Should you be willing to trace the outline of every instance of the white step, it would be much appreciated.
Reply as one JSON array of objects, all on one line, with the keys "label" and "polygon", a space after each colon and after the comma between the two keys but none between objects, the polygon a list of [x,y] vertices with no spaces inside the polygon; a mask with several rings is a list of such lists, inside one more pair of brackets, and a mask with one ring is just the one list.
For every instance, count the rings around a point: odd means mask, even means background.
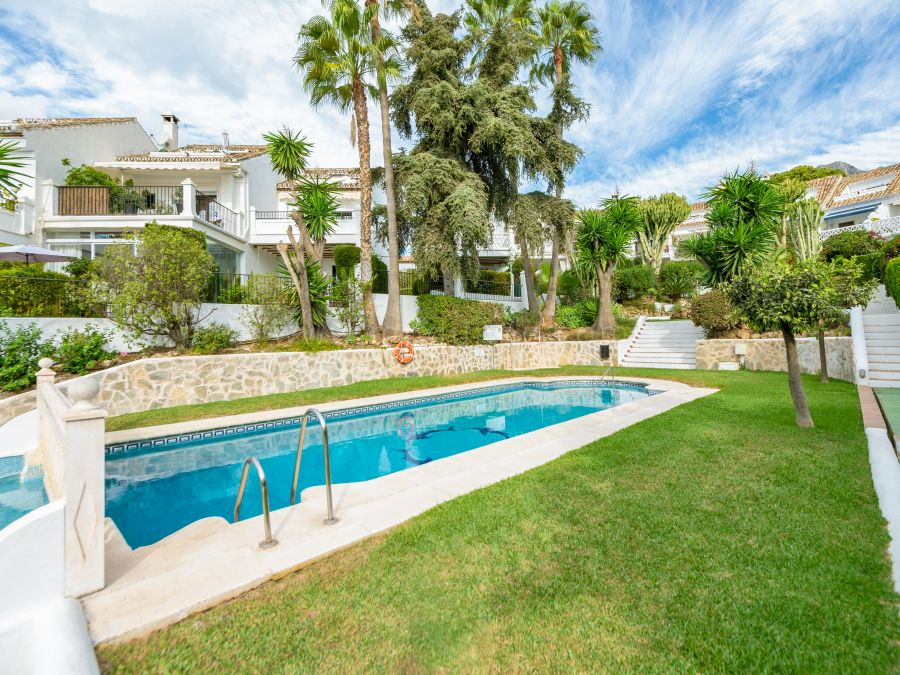
[{"label": "white step", "polygon": [[665,363],[656,361],[642,361],[626,360],[628,359],[622,361],[622,366],[638,368],[655,368],[678,369],[694,369],[696,365],[690,364]]},{"label": "white step", "polygon": [[878,379],[872,375],[870,375],[870,385],[875,388],[900,388],[900,378],[892,379]]},{"label": "white step", "polygon": [[877,361],[870,359],[869,364],[870,368],[870,372],[889,373],[894,373],[896,377],[900,377],[900,362],[891,362]]},{"label": "white step", "polygon": [[870,358],[874,356],[900,356],[900,340],[896,344],[876,346],[872,345],[868,346],[867,351]]},{"label": "white step", "polygon": [[895,346],[900,343],[900,339],[896,338],[892,338],[877,334],[874,336],[867,335],[866,340],[867,348],[878,347],[890,347]]}]

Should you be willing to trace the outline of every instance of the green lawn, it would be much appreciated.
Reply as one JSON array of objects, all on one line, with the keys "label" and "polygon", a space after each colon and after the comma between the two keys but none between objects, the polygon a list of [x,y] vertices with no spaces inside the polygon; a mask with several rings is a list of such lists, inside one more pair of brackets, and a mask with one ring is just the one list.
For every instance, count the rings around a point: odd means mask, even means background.
[{"label": "green lawn", "polygon": [[[446,503],[391,531],[143,639],[98,650],[103,669],[113,672],[430,672],[434,671],[895,672],[900,661],[900,617],[889,579],[886,530],[873,491],[855,388],[845,383],[804,380],[817,428],[803,431],[795,426],[785,375],[759,372],[629,371],[722,388],[720,392],[638,424],[527,473]],[[347,388],[348,397],[378,393],[370,383]],[[567,368],[563,373],[597,373],[599,369]],[[378,386],[396,390],[402,383],[383,381]]]}]

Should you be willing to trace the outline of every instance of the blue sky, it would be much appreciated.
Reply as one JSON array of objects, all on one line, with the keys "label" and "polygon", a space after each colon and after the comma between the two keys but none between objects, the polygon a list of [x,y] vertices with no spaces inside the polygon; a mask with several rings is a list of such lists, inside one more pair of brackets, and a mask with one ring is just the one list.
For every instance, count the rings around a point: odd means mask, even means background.
[{"label": "blue sky", "polygon": [[[696,198],[725,171],[750,164],[773,172],[799,163],[820,164],[842,159],[863,169],[900,161],[900,13],[897,0],[756,0],[740,2],[588,0],[601,31],[604,52],[594,65],[574,70],[580,93],[593,105],[590,120],[572,129],[569,136],[585,149],[584,159],[568,182],[567,195],[584,207],[615,191],[645,195],[671,190]],[[298,27],[321,8],[318,0],[256,1],[202,0],[176,4],[159,0],[5,0],[0,11],[0,119],[45,116],[137,116],[151,134],[159,129],[159,114],[170,109],[182,118],[181,142],[217,142],[227,130],[233,143],[258,142],[262,133],[286,124],[302,130],[316,145],[314,161],[318,166],[353,165],[356,155],[349,142],[349,117],[331,109],[311,110],[290,63]],[[429,0],[434,11],[447,11],[459,4],[450,0]],[[373,138],[373,161],[380,162],[379,138]],[[539,102],[547,92],[536,91]]]}]

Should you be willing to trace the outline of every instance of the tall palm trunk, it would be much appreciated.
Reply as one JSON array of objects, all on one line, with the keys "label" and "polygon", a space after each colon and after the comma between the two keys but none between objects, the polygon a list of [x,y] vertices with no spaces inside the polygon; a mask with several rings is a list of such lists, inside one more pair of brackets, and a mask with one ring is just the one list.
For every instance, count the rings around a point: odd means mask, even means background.
[{"label": "tall palm trunk", "polygon": [[372,189],[370,158],[371,154],[366,96],[361,78],[357,76],[353,82],[352,91],[357,130],[357,143],[360,165],[360,196],[361,200],[360,217],[360,280],[363,287],[363,306],[366,331],[371,334],[377,334],[379,328],[374,306],[372,290],[372,213],[371,209]]},{"label": "tall palm trunk", "polygon": [[[541,317],[544,325],[554,324],[556,311],[556,297],[558,285],[559,265],[559,233],[554,226],[551,241],[551,255],[549,279],[546,299]],[[557,46],[554,50],[554,65],[556,85],[559,86],[563,78],[563,67],[564,53]],[[560,173],[559,181],[556,186],[555,195],[557,199],[561,199],[563,191],[562,177]],[[564,134],[561,121],[556,130],[561,141]]]},{"label": "tall palm trunk", "polygon": [[827,361],[827,352],[825,338],[824,324],[820,321],[817,333],[817,338],[819,350],[820,362],[820,381],[823,383],[829,383],[829,377]]},{"label": "tall palm trunk", "polygon": [[[293,261],[288,255],[288,245],[281,241],[276,247],[296,289],[301,309],[301,328],[304,338],[310,339],[314,337],[314,329],[309,292],[309,282],[303,252],[298,255],[296,246],[294,247],[295,255]],[[293,234],[289,227],[288,236],[294,243]]]},{"label": "tall palm trunk", "polygon": [[605,338],[615,337],[616,323],[612,308],[612,281],[614,266],[610,265],[604,271],[600,263],[596,263],[595,269],[598,286],[598,314],[592,329],[597,334]]},{"label": "tall palm trunk", "polygon": [[[378,53],[377,60],[382,141],[384,158],[386,205],[388,228],[388,296],[386,308],[382,323],[383,336],[390,337],[402,335],[402,320],[400,306],[400,279],[398,234],[392,151],[389,104],[386,79],[384,75],[382,56]],[[373,40],[377,42],[381,34],[377,10],[372,16],[371,21]],[[377,0],[366,0],[366,5],[377,4]]]},{"label": "tall palm trunk", "polygon": [[788,371],[789,386],[795,410],[796,423],[800,427],[810,428],[814,427],[802,383],[798,352],[793,330],[789,324],[782,322],[781,329],[785,345]]}]

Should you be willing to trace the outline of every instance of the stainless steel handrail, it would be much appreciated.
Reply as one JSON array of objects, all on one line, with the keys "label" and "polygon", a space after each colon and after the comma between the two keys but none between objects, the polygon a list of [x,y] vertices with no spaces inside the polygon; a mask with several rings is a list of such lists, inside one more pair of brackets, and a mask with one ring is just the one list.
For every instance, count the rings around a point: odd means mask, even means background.
[{"label": "stainless steel handrail", "polygon": [[264,531],[265,539],[258,545],[263,549],[268,549],[278,544],[277,540],[273,539],[271,533],[269,503],[267,483],[265,473],[259,461],[254,457],[249,457],[244,463],[237,496],[234,509],[234,523],[240,522],[240,509],[251,464],[255,467],[260,481],[264,526]]},{"label": "stainless steel handrail", "polygon": [[330,456],[327,425],[324,417],[321,412],[314,408],[310,408],[303,415],[295,460],[294,470],[290,496],[290,505],[296,504],[298,480],[303,447],[309,415],[315,415],[322,429],[322,439],[324,458],[325,486],[326,491],[327,513],[325,524],[332,524],[337,522],[333,512],[332,488],[330,464]]}]

